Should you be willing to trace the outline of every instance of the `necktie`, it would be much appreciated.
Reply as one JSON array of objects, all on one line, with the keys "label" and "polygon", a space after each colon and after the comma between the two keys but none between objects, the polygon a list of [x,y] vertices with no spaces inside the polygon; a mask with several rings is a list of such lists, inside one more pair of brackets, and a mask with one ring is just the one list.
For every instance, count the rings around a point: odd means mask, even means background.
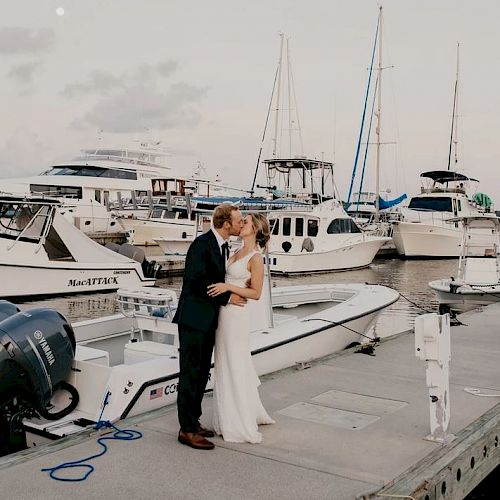
[{"label": "necktie", "polygon": [[221,253],[224,260],[224,261],[228,260],[229,256],[229,247],[227,242],[224,242],[221,246]]}]

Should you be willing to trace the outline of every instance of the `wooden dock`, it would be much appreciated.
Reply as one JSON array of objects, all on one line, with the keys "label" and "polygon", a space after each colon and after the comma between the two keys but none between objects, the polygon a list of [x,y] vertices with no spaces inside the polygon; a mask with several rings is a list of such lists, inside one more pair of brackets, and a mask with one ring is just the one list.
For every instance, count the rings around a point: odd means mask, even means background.
[{"label": "wooden dock", "polygon": [[[91,431],[0,459],[0,484],[9,485],[2,490],[2,500],[26,498],[45,499],[70,495],[73,500],[92,498],[120,498],[259,499],[348,499],[409,498],[426,500],[463,498],[487,475],[500,464],[500,339],[499,335],[500,305],[493,305],[480,312],[461,315],[462,326],[452,327],[450,378],[451,431],[456,437],[445,445],[423,439],[429,434],[429,397],[425,379],[425,363],[415,357],[414,336],[411,331],[383,339],[372,356],[356,352],[356,348],[304,364],[263,377],[260,392],[264,405],[276,421],[274,425],[262,426],[263,442],[257,445],[228,443],[215,437],[216,449],[210,452],[193,450],[177,443],[178,424],[175,405],[120,422],[118,427],[139,429],[144,437],[136,441],[111,443],[108,453],[92,462],[96,470],[84,483],[63,483],[52,480],[39,469],[94,454],[100,449],[95,440],[103,431]],[[213,399],[208,393],[204,400],[203,424],[210,426]],[[69,474],[79,474],[70,468]]]}]

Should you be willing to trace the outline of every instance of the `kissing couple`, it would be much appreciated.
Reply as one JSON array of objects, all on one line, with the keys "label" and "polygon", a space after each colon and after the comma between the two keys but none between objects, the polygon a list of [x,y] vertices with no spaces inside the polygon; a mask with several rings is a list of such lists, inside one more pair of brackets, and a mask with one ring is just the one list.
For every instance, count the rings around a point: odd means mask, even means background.
[{"label": "kissing couple", "polygon": [[[218,205],[213,212],[212,228],[194,240],[187,253],[181,294],[173,322],[178,324],[180,364],[177,405],[180,427],[178,442],[197,449],[214,449],[214,444],[206,438],[221,435],[225,441],[259,443],[263,436],[258,430],[258,425],[274,423],[262,405],[258,391],[260,383],[252,361],[249,342],[252,304],[259,300],[262,292],[264,275],[264,264],[261,252],[270,238],[269,224],[265,215],[252,213],[243,218],[239,208],[229,205]],[[209,377],[213,349],[214,353],[214,406],[213,431],[202,427],[200,423],[203,396]],[[242,247],[230,256],[228,242],[229,236],[239,236],[243,242]]]}]

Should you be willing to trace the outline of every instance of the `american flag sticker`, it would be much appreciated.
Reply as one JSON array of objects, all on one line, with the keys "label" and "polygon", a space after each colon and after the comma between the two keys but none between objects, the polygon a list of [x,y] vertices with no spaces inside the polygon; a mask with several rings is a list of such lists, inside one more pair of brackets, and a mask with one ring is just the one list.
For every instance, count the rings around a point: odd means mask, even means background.
[{"label": "american flag sticker", "polygon": [[151,400],[162,397],[163,395],[163,387],[158,387],[160,388],[152,389],[150,392],[150,400]]}]

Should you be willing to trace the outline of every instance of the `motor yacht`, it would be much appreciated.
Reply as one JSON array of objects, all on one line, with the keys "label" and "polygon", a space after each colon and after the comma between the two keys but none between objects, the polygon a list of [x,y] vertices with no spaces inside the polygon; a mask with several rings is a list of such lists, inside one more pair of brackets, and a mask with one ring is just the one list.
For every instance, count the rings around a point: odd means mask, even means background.
[{"label": "motor yacht", "polygon": [[129,148],[99,148],[83,149],[80,154],[71,160],[56,163],[38,175],[22,178],[1,180],[0,192],[22,195],[36,193],[60,199],[65,206],[63,213],[75,226],[86,233],[123,231],[110,211],[111,207],[118,207],[135,197],[152,192],[152,178],[164,178],[170,174],[165,161],[167,153],[159,148],[159,144],[141,143],[139,147]]},{"label": "motor yacht", "polygon": [[487,196],[472,192],[471,184],[479,182],[458,172],[447,171],[431,171],[422,173],[421,178],[428,183],[423,187],[418,195],[412,197],[407,208],[401,208],[400,220],[393,222],[393,240],[399,254],[407,258],[450,258],[459,257],[461,251],[462,233],[463,229],[461,220],[465,217],[479,215],[492,209],[491,202]]}]

